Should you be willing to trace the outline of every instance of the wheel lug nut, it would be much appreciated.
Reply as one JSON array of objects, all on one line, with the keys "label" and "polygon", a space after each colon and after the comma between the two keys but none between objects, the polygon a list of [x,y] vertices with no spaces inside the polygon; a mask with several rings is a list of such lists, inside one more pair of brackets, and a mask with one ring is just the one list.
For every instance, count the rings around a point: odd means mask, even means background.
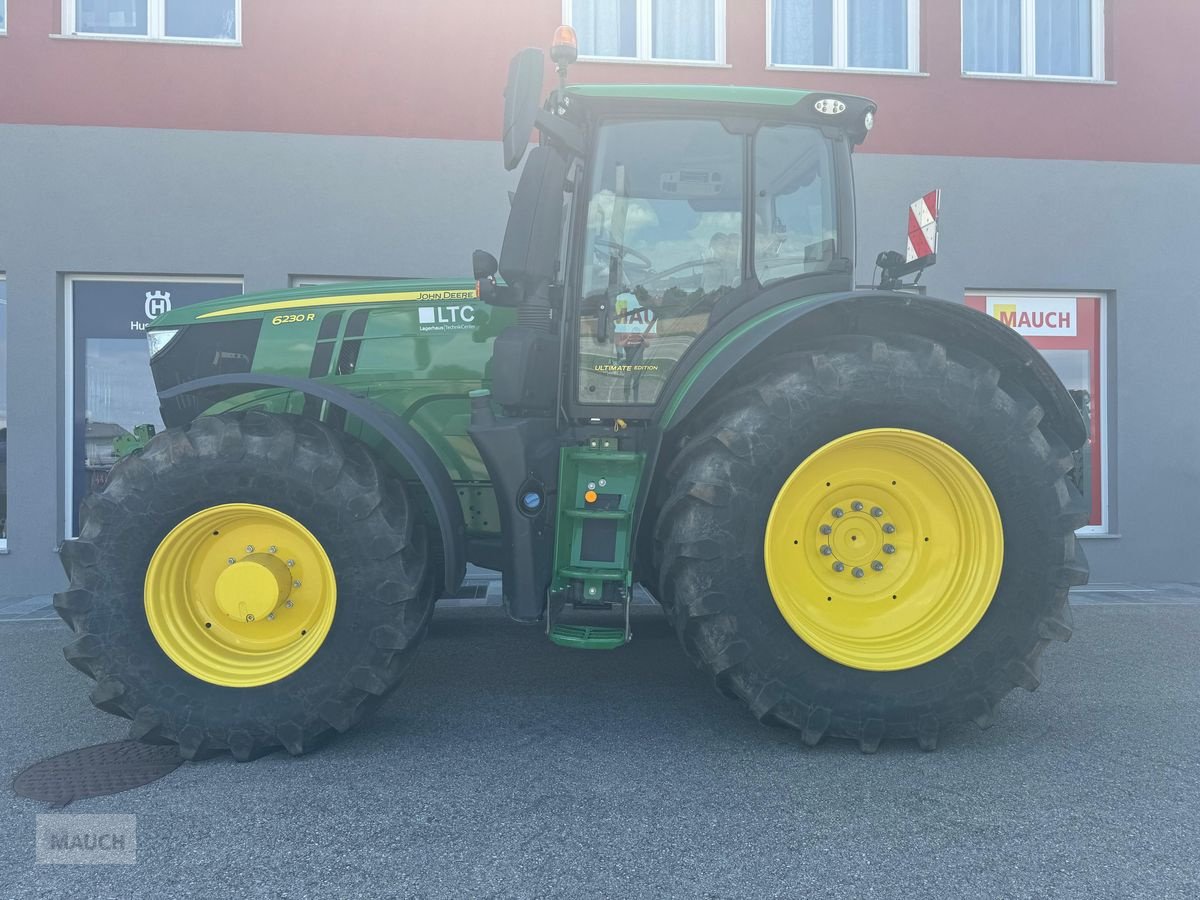
[{"label": "wheel lug nut", "polygon": [[863,503],[859,501],[855,501],[851,504],[851,508],[855,511],[861,511],[864,507]]},{"label": "wheel lug nut", "polygon": [[287,608],[291,608],[295,605],[294,604],[292,600],[289,599],[285,601],[285,607]]},{"label": "wheel lug nut", "polygon": [[227,564],[230,565],[234,565],[236,561],[233,557],[229,557],[227,560]]},{"label": "wheel lug nut", "polygon": [[820,548],[820,553],[827,556],[832,555],[832,548],[828,545],[822,545]]},{"label": "wheel lug nut", "polygon": [[895,553],[895,549],[894,545],[890,544],[884,544],[882,549],[885,554],[891,554]]},{"label": "wheel lug nut", "polygon": [[275,615],[273,612],[268,614],[267,619],[272,621],[275,619]]},{"label": "wheel lug nut", "polygon": [[247,553],[253,553],[254,549],[253,545],[247,545],[246,550]]},{"label": "wheel lug nut", "polygon": [[875,571],[882,571],[884,568],[883,562],[876,560],[871,563],[871,568]]},{"label": "wheel lug nut", "polygon": [[832,567],[834,571],[839,573],[843,571],[845,567],[843,563],[839,561],[835,561]]},{"label": "wheel lug nut", "polygon": [[275,545],[271,545],[268,549],[270,553],[272,553],[273,554],[277,552],[277,548]]},{"label": "wheel lug nut", "polygon": [[876,506],[871,509],[870,513],[872,516],[877,518],[883,516],[883,511],[880,507]]},{"label": "wheel lug nut", "polygon": [[852,575],[856,578],[861,578],[865,575],[861,568],[855,567],[852,571]]},{"label": "wheel lug nut", "polygon": [[247,614],[246,618],[247,623],[255,621],[255,618],[253,614]]},{"label": "wheel lug nut", "polygon": [[296,579],[293,583],[293,587],[296,588],[300,588],[301,586],[301,581],[297,580]]},{"label": "wheel lug nut", "polygon": [[895,532],[895,526],[890,523],[885,523],[882,527],[883,533],[891,534]]},{"label": "wheel lug nut", "polygon": [[832,511],[832,515],[836,518],[840,518],[844,516],[844,511],[839,507],[835,507]]},{"label": "wheel lug nut", "polygon": [[295,561],[291,559],[290,559],[286,561],[286,565],[290,568],[290,567],[294,567],[295,563]]},{"label": "wheel lug nut", "polygon": [[819,530],[822,535],[827,535],[831,534],[832,529],[830,525],[826,524],[822,524],[819,529]]}]

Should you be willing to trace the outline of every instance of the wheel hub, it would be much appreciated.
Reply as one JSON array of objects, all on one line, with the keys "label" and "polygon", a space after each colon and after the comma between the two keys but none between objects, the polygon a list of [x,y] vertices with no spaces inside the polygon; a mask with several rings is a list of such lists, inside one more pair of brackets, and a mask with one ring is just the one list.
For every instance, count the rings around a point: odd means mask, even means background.
[{"label": "wheel hub", "polygon": [[788,477],[773,504],[763,545],[768,582],[779,610],[792,629],[814,649],[842,664],[869,670],[907,669],[938,657],[958,644],[976,625],[991,602],[1003,563],[1003,538],[999,513],[984,479],[965,457],[948,445],[928,435],[904,429],[873,429],[846,435],[817,450]]},{"label": "wheel hub", "polygon": [[240,622],[264,620],[288,599],[292,588],[292,580],[286,564],[276,556],[266,553],[253,553],[228,567],[218,576],[214,590],[216,606],[230,619]]},{"label": "wheel hub", "polygon": [[336,582],[329,557],[320,542],[301,523],[277,510],[253,504],[224,504],[205,509],[180,522],[158,545],[147,569],[143,595],[147,620],[159,648],[182,669],[205,681],[226,687],[253,687],[276,681],[299,669],[318,651],[330,631],[336,606]]}]

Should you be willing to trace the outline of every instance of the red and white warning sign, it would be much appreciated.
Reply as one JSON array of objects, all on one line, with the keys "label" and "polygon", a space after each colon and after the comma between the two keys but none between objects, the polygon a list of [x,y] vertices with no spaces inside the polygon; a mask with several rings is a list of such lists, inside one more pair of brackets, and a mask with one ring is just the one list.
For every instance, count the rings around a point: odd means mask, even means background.
[{"label": "red and white warning sign", "polygon": [[927,193],[910,206],[908,225],[906,262],[932,255],[937,252],[938,221],[940,206],[940,188]]},{"label": "red and white warning sign", "polygon": [[989,296],[986,300],[986,313],[1025,337],[1072,337],[1077,334],[1078,322],[1078,299],[1073,297],[1033,297],[1007,296],[997,297]]}]

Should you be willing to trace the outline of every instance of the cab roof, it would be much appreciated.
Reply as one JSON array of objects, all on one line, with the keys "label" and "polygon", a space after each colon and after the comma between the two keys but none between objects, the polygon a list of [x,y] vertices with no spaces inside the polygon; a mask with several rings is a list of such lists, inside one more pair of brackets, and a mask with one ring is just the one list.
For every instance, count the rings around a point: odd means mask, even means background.
[{"label": "cab roof", "polygon": [[697,111],[706,106],[705,112],[723,114],[728,106],[729,114],[842,128],[856,144],[864,139],[869,128],[866,124],[867,112],[873,117],[877,106],[872,100],[854,95],[782,88],[721,85],[579,84],[566,87],[566,96],[599,114],[644,114],[667,115]]}]

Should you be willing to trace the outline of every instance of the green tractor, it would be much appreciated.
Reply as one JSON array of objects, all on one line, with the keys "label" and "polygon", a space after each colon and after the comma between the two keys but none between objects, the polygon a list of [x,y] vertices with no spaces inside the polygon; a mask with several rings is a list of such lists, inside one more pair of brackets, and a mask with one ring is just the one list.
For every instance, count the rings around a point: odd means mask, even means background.
[{"label": "green tractor", "polygon": [[395,688],[426,630],[437,598],[461,586],[467,563],[501,571],[507,615],[542,628],[558,646],[613,649],[631,640],[628,610],[638,582],[659,602],[692,659],[763,722],[793,727],[810,746],[826,736],[856,740],[869,753],[885,738],[914,739],[927,750],[957,722],[986,723],[1011,687],[1036,688],[1043,647],[1070,636],[1067,590],[1088,576],[1074,533],[1087,517],[1076,475],[1088,433],[1076,405],[1046,363],[1011,329],[962,305],[895,288],[933,258],[881,254],[881,286],[856,290],[852,152],[873,125],[873,102],[828,92],[718,86],[565,86],[574,51],[567,33],[552,48],[560,83],[542,102],[543,53],[530,49],[513,58],[506,87],[503,146],[507,169],[524,162],[499,256],[475,250],[473,280],[350,284],[235,297],[173,310],[149,328],[150,361],[166,428],[117,464],[106,487],[83,502],[81,534],[61,549],[70,584],[54,603],[76,635],[64,655],[97,682],[90,698],[100,709],[132,719],[132,738],[175,743],[189,760],[225,751],[244,761],[280,747],[299,755],[353,726]]}]

